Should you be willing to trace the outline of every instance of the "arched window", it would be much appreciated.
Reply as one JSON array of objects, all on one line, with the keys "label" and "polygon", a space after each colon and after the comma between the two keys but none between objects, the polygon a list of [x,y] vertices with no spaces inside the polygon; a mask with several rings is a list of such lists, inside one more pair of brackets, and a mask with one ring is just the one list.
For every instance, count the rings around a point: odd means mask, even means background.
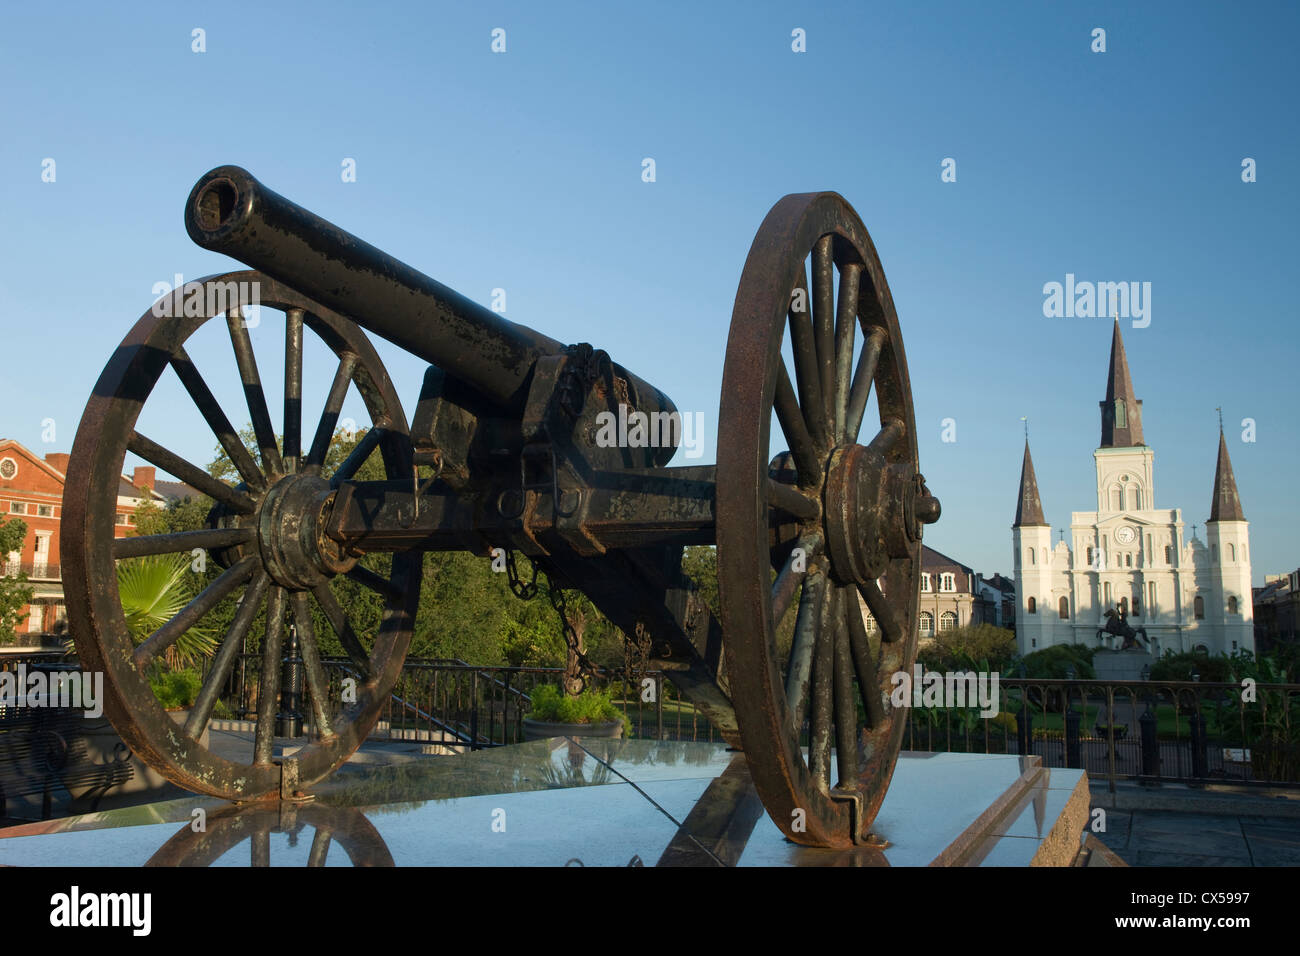
[{"label": "arched window", "polygon": [[1036,565],[1036,551],[1032,548],[1028,548],[1029,561],[1030,565]]},{"label": "arched window", "polygon": [[1036,597],[1030,596],[1027,600],[1027,613],[1036,613]]},{"label": "arched window", "polygon": [[1200,620],[1204,619],[1204,599],[1200,594],[1194,597],[1194,617],[1196,620]]},{"label": "arched window", "polygon": [[1125,554],[1125,565],[1128,567],[1132,567],[1132,553]]},{"label": "arched window", "polygon": [[1128,498],[1131,503],[1132,510],[1142,510],[1142,494],[1140,489],[1135,486],[1130,486],[1129,491]]},{"label": "arched window", "polygon": [[931,589],[931,583],[930,574],[927,572],[923,572],[921,576],[921,592],[929,592]]},{"label": "arched window", "polygon": [[1123,511],[1123,492],[1119,485],[1113,485],[1110,490],[1111,508],[1112,511]]},{"label": "arched window", "polygon": [[1172,550],[1171,546],[1167,545],[1164,548],[1164,560],[1167,565],[1172,565]]},{"label": "arched window", "polygon": [[1228,560],[1231,562],[1235,562],[1236,558],[1236,552],[1235,545],[1229,542],[1228,547]]},{"label": "arched window", "polygon": [[1067,597],[1063,596],[1059,599],[1058,606],[1059,619],[1069,619],[1069,601]]},{"label": "arched window", "polygon": [[1228,614],[1238,614],[1238,607],[1237,598],[1234,596],[1229,596],[1228,601]]},{"label": "arched window", "polygon": [[1216,563],[1218,560],[1218,551],[1217,544],[1211,544],[1212,560]]},{"label": "arched window", "polygon": [[1135,617],[1141,615],[1141,598],[1140,589],[1134,593],[1132,600],[1132,612]]},{"label": "arched window", "polygon": [[945,632],[952,631],[956,626],[956,613],[949,611],[941,613],[939,624],[939,628],[940,632]]},{"label": "arched window", "polygon": [[1129,613],[1128,602],[1128,597],[1120,598],[1119,606],[1119,610],[1121,614],[1127,617]]},{"label": "arched window", "polygon": [[931,636],[934,632],[933,615],[928,612],[921,612],[919,619],[919,628],[921,636]]},{"label": "arched window", "polygon": [[877,629],[877,624],[873,616],[868,612],[864,614],[864,624],[868,634],[875,634]]}]

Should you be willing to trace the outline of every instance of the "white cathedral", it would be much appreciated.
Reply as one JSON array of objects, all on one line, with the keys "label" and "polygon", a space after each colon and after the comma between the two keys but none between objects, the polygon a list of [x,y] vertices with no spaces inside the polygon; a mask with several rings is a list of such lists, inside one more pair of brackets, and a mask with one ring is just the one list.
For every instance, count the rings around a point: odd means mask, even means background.
[{"label": "white cathedral", "polygon": [[1071,513],[1071,548],[1063,540],[1052,546],[1052,529],[1045,519],[1027,439],[1023,459],[1018,506],[1013,530],[1017,641],[1022,655],[1057,644],[1080,643],[1095,647],[1110,646],[1096,635],[1106,624],[1107,609],[1124,614],[1130,627],[1144,627],[1149,642],[1145,649],[1155,655],[1201,649],[1213,654],[1254,649],[1248,530],[1221,427],[1210,517],[1204,527],[1205,541],[1186,535],[1181,509],[1156,509],[1152,449],[1144,443],[1141,418],[1142,402],[1135,397],[1118,321],[1114,325],[1106,398],[1101,404],[1101,443],[1095,452],[1097,511]]}]

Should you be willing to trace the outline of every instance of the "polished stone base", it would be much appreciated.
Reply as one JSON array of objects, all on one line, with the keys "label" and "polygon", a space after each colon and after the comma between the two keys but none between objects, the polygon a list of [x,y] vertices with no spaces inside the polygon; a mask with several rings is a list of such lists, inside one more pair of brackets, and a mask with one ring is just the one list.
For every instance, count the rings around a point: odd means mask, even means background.
[{"label": "polished stone base", "polygon": [[789,843],[766,815],[750,781],[743,757],[719,744],[556,738],[478,753],[351,769],[313,787],[312,802],[239,807],[195,797],[0,829],[0,864],[114,866],[167,865],[526,865],[884,865],[1068,865],[1075,862],[1088,815],[1088,786],[1084,771],[1041,768],[1038,757],[953,754],[903,754],[872,832],[884,845],[845,850],[810,849]]}]

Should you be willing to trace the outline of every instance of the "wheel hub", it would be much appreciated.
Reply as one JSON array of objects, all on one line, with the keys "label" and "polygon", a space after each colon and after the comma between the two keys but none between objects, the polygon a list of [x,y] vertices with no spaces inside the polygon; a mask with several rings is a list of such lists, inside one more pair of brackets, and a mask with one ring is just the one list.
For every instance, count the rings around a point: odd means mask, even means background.
[{"label": "wheel hub", "polygon": [[309,589],[351,569],[358,560],[345,552],[339,544],[323,534],[324,518],[332,504],[334,493],[326,480],[312,473],[284,476],[269,489],[262,501],[257,520],[258,542],[267,571],[278,585],[293,589]]},{"label": "wheel hub", "polygon": [[823,494],[826,536],[832,577],[841,583],[866,583],[884,574],[891,559],[909,557],[913,544],[921,538],[923,525],[938,520],[940,504],[926,489],[923,478],[910,463],[890,464],[881,453],[868,446],[854,444],[836,448],[829,457]]}]

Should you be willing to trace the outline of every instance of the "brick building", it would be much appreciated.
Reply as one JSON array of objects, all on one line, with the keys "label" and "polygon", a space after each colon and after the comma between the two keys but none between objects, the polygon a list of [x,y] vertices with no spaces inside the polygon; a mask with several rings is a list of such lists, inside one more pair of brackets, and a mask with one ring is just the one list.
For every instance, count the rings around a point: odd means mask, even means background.
[{"label": "brick building", "polygon": [[[26,609],[26,617],[18,626],[18,642],[38,646],[46,638],[63,636],[67,629],[63,595],[59,535],[66,469],[69,457],[68,453],[49,453],[42,458],[12,439],[0,439],[0,513],[6,521],[19,518],[28,528],[21,550],[0,556],[0,571],[8,577],[24,571],[35,596]],[[176,482],[157,482],[153,467],[135,468],[131,479],[120,479],[116,510],[116,537],[124,537],[134,533],[136,509],[147,499],[163,506],[169,499],[195,493],[189,487]]]}]

